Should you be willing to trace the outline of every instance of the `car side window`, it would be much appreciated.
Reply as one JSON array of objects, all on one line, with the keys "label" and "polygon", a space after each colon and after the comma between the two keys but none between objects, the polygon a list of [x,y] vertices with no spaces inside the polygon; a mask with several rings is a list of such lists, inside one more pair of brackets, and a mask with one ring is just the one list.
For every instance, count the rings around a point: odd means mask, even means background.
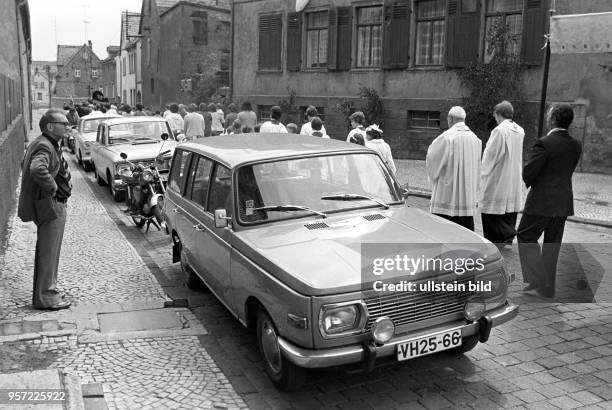
[{"label": "car side window", "polygon": [[185,197],[193,201],[200,206],[205,207],[208,194],[210,175],[213,165],[212,161],[198,155],[194,160],[194,163],[191,168],[192,171],[190,176],[186,194]]},{"label": "car side window", "polygon": [[190,152],[182,150],[176,150],[176,152],[172,162],[172,167],[170,172],[168,184],[168,188],[182,194],[183,190],[184,183],[186,178],[187,171],[186,167],[190,156]]},{"label": "car side window", "polygon": [[210,191],[210,196],[207,210],[211,213],[218,209],[225,209],[231,214],[231,210],[228,207],[229,200],[231,193],[231,173],[230,169],[218,163],[213,174],[212,185]]}]

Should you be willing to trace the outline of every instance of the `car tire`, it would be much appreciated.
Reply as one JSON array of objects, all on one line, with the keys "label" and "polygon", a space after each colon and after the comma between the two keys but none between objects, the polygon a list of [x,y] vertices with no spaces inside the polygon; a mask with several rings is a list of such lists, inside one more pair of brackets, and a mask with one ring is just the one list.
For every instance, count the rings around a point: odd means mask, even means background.
[{"label": "car tire", "polygon": [[180,263],[185,283],[188,288],[192,290],[201,290],[206,289],[203,282],[186,262],[186,257],[181,244],[180,255]]},{"label": "car tire", "polygon": [[109,191],[115,202],[121,202],[125,201],[125,191],[118,191],[114,189],[114,185],[111,178],[110,172],[107,171],[107,177],[109,189]]},{"label": "car tire", "polygon": [[284,391],[290,391],[295,390],[301,386],[305,381],[307,372],[304,368],[297,366],[282,356],[278,342],[278,332],[273,322],[265,310],[261,308],[258,313],[257,320],[257,343],[263,360],[265,371],[276,387]]},{"label": "car tire", "polygon": [[80,150],[79,149],[77,156],[76,154],[77,163],[81,166],[82,166],[85,171],[85,165],[82,160],[82,155]]},{"label": "car tire", "polygon": [[96,168],[95,169],[95,164],[93,164],[94,171],[94,175],[99,186],[104,186],[106,183],[103,178],[99,175]]},{"label": "car tire", "polygon": [[479,341],[479,334],[468,336],[463,338],[462,345],[452,349],[447,350],[450,354],[457,355],[469,352],[475,348]]}]

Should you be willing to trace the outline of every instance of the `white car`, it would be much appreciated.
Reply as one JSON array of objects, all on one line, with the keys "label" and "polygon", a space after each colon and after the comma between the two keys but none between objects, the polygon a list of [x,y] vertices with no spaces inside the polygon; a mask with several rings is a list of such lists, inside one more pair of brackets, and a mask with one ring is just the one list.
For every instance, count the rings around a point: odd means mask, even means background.
[{"label": "white car", "polygon": [[80,118],[75,133],[75,143],[74,153],[77,159],[78,163],[82,166],[85,171],[89,171],[93,170],[91,159],[91,144],[95,141],[99,124],[100,124],[109,119],[121,117],[113,114],[90,114]]}]

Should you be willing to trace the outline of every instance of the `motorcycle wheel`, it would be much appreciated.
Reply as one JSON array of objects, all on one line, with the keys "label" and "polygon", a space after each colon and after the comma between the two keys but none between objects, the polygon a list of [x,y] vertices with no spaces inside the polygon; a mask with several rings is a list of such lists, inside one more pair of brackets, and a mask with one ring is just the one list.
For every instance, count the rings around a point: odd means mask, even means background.
[{"label": "motorcycle wheel", "polygon": [[134,223],[138,228],[142,228],[145,224],[146,223],[146,219],[142,217],[134,216],[134,215],[131,217]]}]

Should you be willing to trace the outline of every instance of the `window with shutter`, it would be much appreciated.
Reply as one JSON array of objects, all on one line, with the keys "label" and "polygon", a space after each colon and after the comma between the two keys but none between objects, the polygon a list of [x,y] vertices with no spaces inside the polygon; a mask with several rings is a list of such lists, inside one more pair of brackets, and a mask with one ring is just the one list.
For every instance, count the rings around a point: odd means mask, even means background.
[{"label": "window with shutter", "polygon": [[[445,2],[442,0],[425,0],[419,1],[416,5],[416,49],[415,65],[442,65],[445,47]],[[453,4],[453,0],[449,0],[449,15]]]},{"label": "window with shutter", "polygon": [[[373,7],[365,7],[357,8],[357,22],[356,26],[357,34],[356,67],[380,67],[381,63],[382,39],[382,6],[375,6]],[[340,13],[338,24],[340,30],[346,20]]]},{"label": "window with shutter", "polygon": [[282,14],[259,15],[259,70],[282,70],[281,61],[282,33]]},{"label": "window with shutter", "polygon": [[408,67],[409,51],[410,15],[410,4],[406,1],[402,0],[397,3],[385,7],[385,20],[383,38],[384,42],[383,47],[383,68],[390,69],[400,69]]},{"label": "window with shutter", "polygon": [[449,0],[448,5],[448,12],[446,20],[446,28],[445,61],[447,67],[464,67],[469,63],[478,60],[480,42],[479,38],[480,32],[480,18],[479,6],[480,2],[476,0]]},{"label": "window with shutter", "polygon": [[329,15],[328,11],[308,13],[306,17],[307,22],[306,27],[306,67],[311,68],[326,67],[328,58],[328,35]]},{"label": "window with shutter", "polygon": [[337,62],[338,40],[337,9],[330,9],[328,17],[328,42],[327,65],[328,69],[333,70],[337,69]]},{"label": "window with shutter", "polygon": [[523,16],[524,0],[486,0],[485,35],[484,60],[488,63],[493,57],[491,46],[489,39],[489,34],[495,25],[505,25],[508,30],[508,40],[504,50],[498,51],[504,53],[506,57],[519,57],[521,54],[521,47],[523,31]]},{"label": "window with shutter", "polygon": [[544,36],[547,31],[545,3],[544,0],[528,0],[525,2],[523,26],[524,27],[522,41],[521,58],[524,63],[530,65],[541,65],[544,54],[542,47],[544,43]]},{"label": "window with shutter", "polygon": [[302,29],[301,25],[302,19],[302,14],[298,12],[288,13],[287,20],[287,37],[286,52],[287,60],[286,62],[288,71],[299,71],[301,67],[301,35]]}]

